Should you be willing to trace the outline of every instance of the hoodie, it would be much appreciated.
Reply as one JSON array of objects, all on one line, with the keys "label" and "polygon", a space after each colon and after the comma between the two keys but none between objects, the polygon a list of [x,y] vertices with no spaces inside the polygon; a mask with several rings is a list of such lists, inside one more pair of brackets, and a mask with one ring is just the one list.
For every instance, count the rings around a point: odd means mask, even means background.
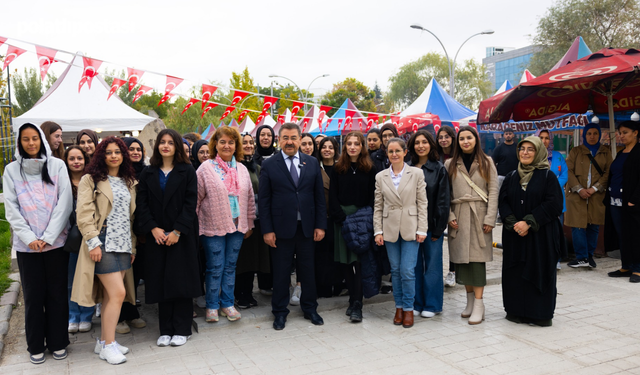
[{"label": "hoodie", "polygon": [[[13,240],[13,249],[20,252],[36,252],[27,246],[35,240],[42,240],[47,243],[41,252],[63,247],[66,241],[69,219],[73,204],[72,191],[66,166],[63,160],[53,157],[47,141],[42,130],[36,126],[41,138],[41,147],[45,147],[45,154],[37,158],[23,159],[16,143],[15,161],[6,166],[3,177],[6,217],[14,233]],[[47,161],[47,170],[53,185],[44,182],[40,174]],[[20,142],[19,136],[25,128],[26,123],[19,129],[17,142]],[[22,174],[20,170],[22,164]]]}]

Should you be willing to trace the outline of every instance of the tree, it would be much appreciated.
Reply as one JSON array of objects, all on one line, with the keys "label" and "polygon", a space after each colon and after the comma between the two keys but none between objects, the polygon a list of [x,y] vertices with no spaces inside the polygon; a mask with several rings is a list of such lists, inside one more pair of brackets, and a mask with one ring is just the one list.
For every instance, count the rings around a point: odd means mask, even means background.
[{"label": "tree", "polygon": [[332,116],[343,103],[346,99],[350,99],[359,110],[363,111],[376,112],[376,105],[374,100],[376,95],[374,91],[359,81],[354,78],[346,78],[344,81],[334,84],[332,90],[326,93],[321,104],[336,107],[327,113],[328,116]]},{"label": "tree", "polygon": [[56,77],[48,72],[47,77],[46,85],[43,86],[39,72],[34,68],[25,68],[23,75],[16,74],[11,77],[13,99],[12,101],[13,107],[12,111],[13,117],[19,116],[31,109],[42,96],[46,90],[48,90],[55,81]]},{"label": "tree", "polygon": [[[286,86],[279,85],[273,88],[273,95],[271,95],[271,87],[260,87],[259,93],[263,95],[267,95],[280,98],[274,105],[274,114],[284,114],[285,110],[293,108],[293,101],[298,101],[302,100],[301,92],[297,87],[287,83]],[[314,97],[314,94],[302,89],[302,93],[309,102]]]},{"label": "tree", "polygon": [[[230,114],[227,118],[231,119],[233,118],[237,120],[242,111],[248,109],[259,112],[250,112],[247,114],[254,122],[257,118],[262,108],[262,104],[260,98],[252,93],[257,92],[253,79],[250,75],[247,66],[241,73],[232,72],[232,76],[230,80],[230,86],[241,91],[250,92],[245,98],[235,105],[236,110]],[[229,92],[228,97],[229,101],[233,99],[233,91]]]},{"label": "tree", "polygon": [[[447,58],[437,53],[432,52],[402,66],[397,74],[389,78],[390,86],[387,99],[400,108],[406,107],[418,98],[433,78],[448,92],[449,82],[449,71]],[[461,64],[456,64],[455,71],[455,99],[466,107],[473,109],[478,107],[480,102],[488,97],[491,93],[491,84],[482,65],[471,59],[465,61]]]},{"label": "tree", "polygon": [[577,36],[581,36],[589,48],[594,52],[606,47],[625,48],[636,48],[640,42],[640,36],[637,31],[640,27],[640,3],[636,0],[558,0],[554,6],[550,7],[544,17],[540,19],[534,39],[534,44],[541,46],[540,50],[533,55],[529,67],[530,71],[535,75],[545,74],[561,59]]}]

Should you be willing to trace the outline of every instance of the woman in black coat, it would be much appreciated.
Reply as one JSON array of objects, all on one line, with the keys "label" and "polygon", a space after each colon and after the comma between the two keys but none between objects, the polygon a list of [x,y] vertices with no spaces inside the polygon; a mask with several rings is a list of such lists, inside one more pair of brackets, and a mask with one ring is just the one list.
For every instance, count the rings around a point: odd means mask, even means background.
[{"label": "woman in black coat", "polygon": [[546,148],[538,137],[532,136],[526,138],[518,144],[518,169],[507,175],[500,190],[499,201],[499,211],[504,224],[503,231],[503,257],[502,278],[503,302],[508,320],[518,323],[529,323],[541,326],[551,326],[556,304],[556,265],[561,249],[564,245],[564,238],[559,217],[562,213],[563,205],[562,191],[554,173],[549,170]]},{"label": "woman in black coat", "polygon": [[190,336],[193,310],[192,299],[204,294],[199,272],[198,253],[198,220],[196,214],[197,190],[197,180],[195,171],[191,165],[182,144],[181,136],[175,130],[165,129],[158,134],[149,166],[144,169],[139,180],[137,200],[136,223],[140,232],[146,235],[145,292],[146,304],[158,303],[160,335],[157,346],[182,346]]}]

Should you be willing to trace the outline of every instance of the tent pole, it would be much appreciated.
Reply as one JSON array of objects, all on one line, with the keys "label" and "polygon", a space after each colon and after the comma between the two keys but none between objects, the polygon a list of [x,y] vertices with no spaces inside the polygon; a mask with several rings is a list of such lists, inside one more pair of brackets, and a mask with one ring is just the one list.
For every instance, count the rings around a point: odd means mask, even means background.
[{"label": "tent pole", "polygon": [[609,124],[609,130],[610,144],[612,156],[614,160],[616,157],[616,148],[615,128],[615,124],[613,104],[613,93],[609,92],[607,95],[608,106]]}]

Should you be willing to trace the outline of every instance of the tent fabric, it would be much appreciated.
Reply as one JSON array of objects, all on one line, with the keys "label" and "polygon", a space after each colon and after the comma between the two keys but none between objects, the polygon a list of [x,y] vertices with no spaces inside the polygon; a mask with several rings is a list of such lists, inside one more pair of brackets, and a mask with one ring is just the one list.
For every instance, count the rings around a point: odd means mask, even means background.
[{"label": "tent fabric", "polygon": [[571,46],[565,54],[561,59],[550,71],[552,71],[571,63],[591,54],[592,54],[591,50],[588,47],[581,36],[577,36]]},{"label": "tent fabric", "polygon": [[18,130],[23,124],[29,122],[38,125],[46,121],[53,121],[59,124],[65,132],[78,131],[84,129],[91,129],[95,131],[126,131],[141,130],[149,123],[156,119],[141,113],[128,106],[115,94],[107,100],[111,88],[104,80],[101,75],[95,77],[90,88],[86,83],[78,93],[78,87],[83,71],[83,62],[81,54],[76,54],[72,62],[61,75],[52,86],[30,110],[13,120],[14,132]]},{"label": "tent fabric", "polygon": [[536,78],[528,69],[525,69],[519,83],[521,84],[528,81],[533,79]]},{"label": "tent fabric", "polygon": [[[320,113],[320,109],[314,104],[305,115],[298,123],[302,128],[305,119],[310,119],[307,127],[306,132],[310,133],[315,136],[321,132],[317,121]],[[323,129],[326,125],[327,120],[328,116],[323,117],[322,125]]]},{"label": "tent fabric", "polygon": [[500,87],[494,94],[495,95],[509,90],[513,88],[513,87],[509,80],[505,80],[503,84]]},{"label": "tent fabric", "polygon": [[405,110],[401,112],[400,116],[403,117],[415,114],[428,112],[439,116],[440,120],[444,122],[450,122],[459,120],[470,116],[476,114],[475,112],[456,101],[443,90],[436,80],[432,78],[431,82],[419,97],[409,106]]},{"label": "tent fabric", "polygon": [[272,127],[272,128],[276,125],[276,121],[273,119],[271,115],[266,115],[262,120],[255,124],[254,128],[250,130],[251,135],[255,138],[256,138],[256,132],[259,127],[263,125],[267,125]]},{"label": "tent fabric", "polygon": [[239,129],[240,133],[250,132],[255,128],[255,124],[251,118],[247,115],[239,126]]},{"label": "tent fabric", "polygon": [[[364,124],[363,131],[366,126],[366,118],[355,106],[350,99],[346,99],[340,107],[336,113],[331,117],[332,121],[331,123],[323,133],[328,136],[337,136],[349,133],[352,130],[359,130],[360,128],[357,121],[359,119],[364,120]],[[346,110],[351,110],[355,112],[352,119],[353,121],[351,128],[344,130],[345,126]],[[339,122],[341,118],[343,120],[341,124],[340,130],[338,130]]]}]

